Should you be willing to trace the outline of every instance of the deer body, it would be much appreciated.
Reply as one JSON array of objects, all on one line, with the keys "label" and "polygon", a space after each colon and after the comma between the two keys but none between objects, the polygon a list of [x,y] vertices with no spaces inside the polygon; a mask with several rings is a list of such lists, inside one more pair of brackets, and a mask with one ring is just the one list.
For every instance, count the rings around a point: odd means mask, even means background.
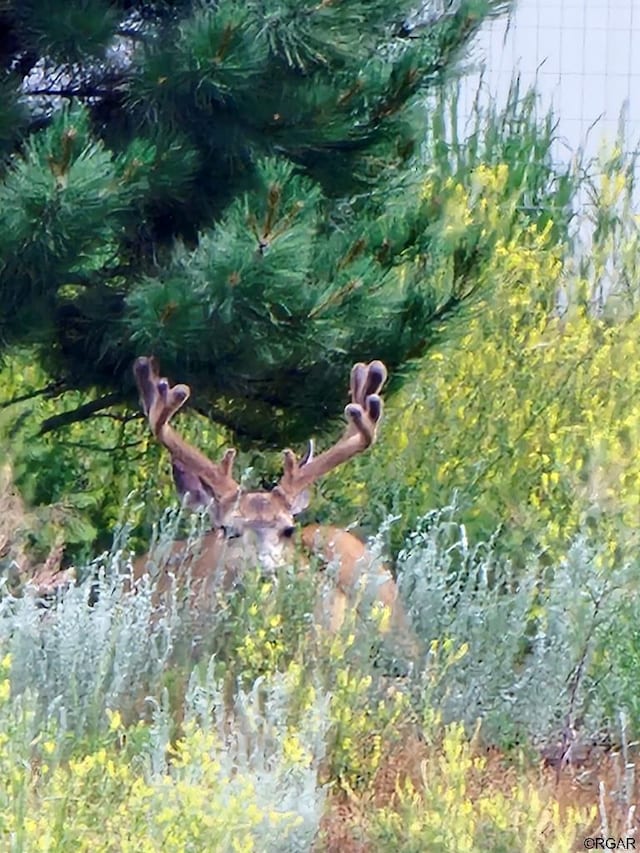
[{"label": "deer body", "polygon": [[[291,450],[284,450],[284,475],[271,491],[246,491],[231,477],[235,451],[229,449],[217,464],[182,439],[168,422],[191,394],[187,385],[172,386],[159,375],[154,359],[138,358],[133,368],[146,415],[154,435],[171,454],[174,481],[180,496],[190,508],[207,507],[213,528],[189,554],[184,543],[176,542],[159,562],[156,590],[160,595],[189,575],[192,595],[213,602],[212,591],[230,589],[239,582],[246,566],[259,567],[264,576],[273,576],[282,565],[293,564],[305,571],[314,562],[329,568],[319,572],[319,592],[315,613],[316,620],[334,632],[342,625],[347,611],[365,600],[374,600],[387,609],[392,617],[388,624],[405,624],[395,583],[387,568],[378,564],[362,542],[349,532],[333,526],[308,525],[299,532],[302,549],[297,544],[295,516],[309,505],[309,487],[323,475],[369,447],[375,440],[377,426],[382,414],[382,402],[378,394],[387,376],[383,363],[355,364],[351,374],[351,402],[345,409],[348,425],[343,436],[333,446],[314,458],[312,443],[306,456],[299,461]],[[145,555],[133,563],[134,582],[149,572],[149,557]]]},{"label": "deer body", "polygon": [[[301,529],[298,542],[291,540],[283,555],[285,564],[295,565],[300,570],[314,570],[311,564],[315,563],[318,574],[318,598],[314,614],[316,622],[335,633],[343,623],[349,608],[357,607],[363,601],[376,600],[390,611],[392,625],[404,629],[404,618],[397,596],[396,583],[385,565],[377,565],[363,542],[351,533],[335,526],[312,524]],[[215,602],[215,591],[230,591],[240,581],[246,568],[260,566],[258,551],[241,537],[229,540],[221,530],[213,530],[203,536],[202,540],[191,550],[184,541],[175,541],[167,554],[161,555],[157,565],[152,564],[147,553],[133,561],[132,581],[134,585],[152,571],[157,570],[155,591],[158,598],[166,595],[174,583],[183,584],[188,577],[194,608],[201,602]]]}]

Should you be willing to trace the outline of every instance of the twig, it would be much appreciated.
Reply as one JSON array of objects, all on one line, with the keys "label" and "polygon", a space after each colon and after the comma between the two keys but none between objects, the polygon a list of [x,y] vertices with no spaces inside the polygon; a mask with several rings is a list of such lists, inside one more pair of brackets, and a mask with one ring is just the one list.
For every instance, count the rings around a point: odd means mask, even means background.
[{"label": "twig", "polygon": [[606,592],[602,592],[599,597],[594,599],[594,609],[590,626],[586,636],[580,657],[568,681],[569,687],[569,707],[565,718],[566,722],[562,734],[560,757],[556,770],[556,784],[558,784],[562,767],[571,762],[571,755],[576,737],[577,729],[575,715],[579,688],[586,670],[586,665],[591,649],[592,642],[596,629],[599,625],[598,617]]}]

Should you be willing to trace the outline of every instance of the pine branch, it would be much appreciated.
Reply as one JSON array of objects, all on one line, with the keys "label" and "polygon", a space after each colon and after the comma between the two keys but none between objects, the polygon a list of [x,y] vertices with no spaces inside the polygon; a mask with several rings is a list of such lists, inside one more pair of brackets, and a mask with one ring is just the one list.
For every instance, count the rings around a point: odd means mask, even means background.
[{"label": "pine branch", "polygon": [[124,450],[132,449],[138,447],[140,443],[139,441],[128,442],[105,447],[94,443],[88,442],[65,441],[64,446],[83,450],[87,450],[91,452],[104,453],[112,454]]},{"label": "pine branch", "polygon": [[110,406],[122,403],[124,399],[121,392],[114,392],[91,401],[80,406],[75,409],[48,418],[42,422],[38,435],[44,435],[65,426],[88,420],[98,412]]},{"label": "pine branch", "polygon": [[112,97],[117,91],[115,85],[111,88],[105,88],[95,85],[84,85],[86,86],[75,87],[71,86],[58,88],[52,87],[48,87],[37,89],[32,89],[24,92],[24,97],[34,97],[38,96],[53,97],[62,97],[70,99],[77,98],[101,98]]},{"label": "pine branch", "polygon": [[4,409],[16,404],[30,400],[40,396],[54,396],[68,390],[65,380],[55,380],[41,388],[34,390],[0,403],[0,409]]}]

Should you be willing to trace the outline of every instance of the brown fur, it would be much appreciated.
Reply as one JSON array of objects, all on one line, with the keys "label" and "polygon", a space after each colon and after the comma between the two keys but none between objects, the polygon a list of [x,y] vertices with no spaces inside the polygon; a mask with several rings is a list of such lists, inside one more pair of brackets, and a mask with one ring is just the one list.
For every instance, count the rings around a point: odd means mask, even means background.
[{"label": "brown fur", "polygon": [[[318,572],[318,604],[316,608],[316,621],[333,632],[338,631],[344,621],[348,608],[358,607],[362,602],[377,602],[389,610],[388,625],[398,627],[406,624],[395,581],[385,565],[377,563],[362,541],[352,534],[338,527],[313,524],[302,528],[299,534],[300,549],[293,538],[281,543],[284,562],[297,562],[302,570],[309,570],[315,556],[323,567],[330,566],[336,570],[330,573]],[[258,551],[241,536],[230,540],[219,530],[206,534],[192,552],[188,552],[183,541],[174,542],[166,556],[161,557],[157,566],[151,564],[148,553],[133,562],[133,576],[134,584],[154,569],[158,572],[156,592],[161,596],[169,591],[173,583],[180,585],[189,577],[192,587],[192,604],[198,601],[213,602],[211,595],[216,590],[230,590],[240,579],[245,567],[259,565]],[[276,520],[271,518],[271,522],[275,528]]]}]

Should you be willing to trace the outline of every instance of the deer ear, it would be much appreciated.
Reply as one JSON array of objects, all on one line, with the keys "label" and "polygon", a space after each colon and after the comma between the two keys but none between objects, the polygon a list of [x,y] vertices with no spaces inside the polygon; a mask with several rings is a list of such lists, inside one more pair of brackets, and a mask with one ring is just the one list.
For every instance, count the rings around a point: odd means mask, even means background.
[{"label": "deer ear", "polygon": [[307,509],[310,503],[310,490],[305,489],[296,495],[290,509],[291,514],[295,516]]}]

